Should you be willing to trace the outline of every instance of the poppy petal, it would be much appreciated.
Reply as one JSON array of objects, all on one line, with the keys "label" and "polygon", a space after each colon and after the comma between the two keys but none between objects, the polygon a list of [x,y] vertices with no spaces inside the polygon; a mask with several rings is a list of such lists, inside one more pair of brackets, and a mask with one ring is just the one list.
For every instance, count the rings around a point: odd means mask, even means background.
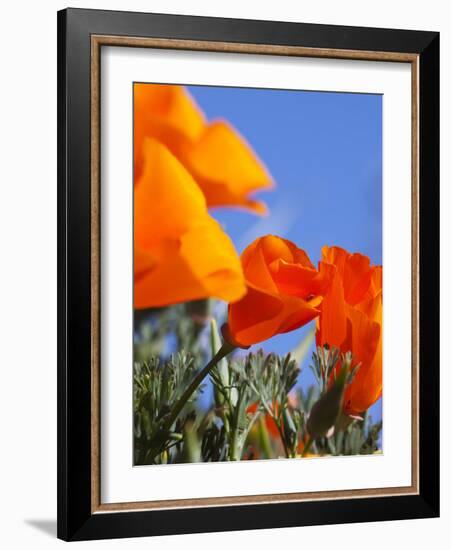
[{"label": "poppy petal", "polygon": [[217,121],[209,125],[198,140],[183,152],[183,161],[192,173],[205,195],[209,206],[221,206],[225,204],[240,206],[258,211],[262,211],[260,205],[248,197],[249,193],[274,186],[272,180],[262,162],[257,157],[241,135],[225,121]]},{"label": "poppy petal", "polygon": [[344,296],[344,292],[340,277],[337,273],[333,278],[327,293],[324,297],[321,307],[321,316],[318,323],[318,329],[316,335],[317,345],[322,346],[326,345],[333,346],[340,348],[346,339],[347,333],[347,325],[346,306]]},{"label": "poppy petal", "polygon": [[283,302],[275,296],[266,293],[254,288],[249,287],[246,295],[239,301],[229,307],[229,312],[228,323],[230,332],[233,336],[234,341],[243,346],[248,346],[265,340],[275,335],[281,323],[280,314],[283,310]]},{"label": "poppy petal", "polygon": [[241,265],[232,243],[220,226],[208,213],[204,196],[190,174],[170,151],[158,141],[148,138],[145,142],[145,163],[142,176],[135,190],[134,232],[135,246],[135,308],[144,308],[162,306],[211,296],[230,301],[238,300],[246,291]]},{"label": "poppy petal", "polygon": [[382,361],[377,357],[382,338],[380,324],[371,320],[363,313],[349,305],[347,309],[352,328],[352,348],[353,358],[356,363],[362,363],[352,382],[345,393],[345,407],[352,410],[355,413],[361,413],[371,406],[378,397],[382,384]]},{"label": "poppy petal", "polygon": [[249,247],[243,252],[241,259],[247,283],[254,287],[270,293],[277,293],[277,287],[273,280],[272,276],[266,261],[263,246],[264,239],[259,238]]},{"label": "poppy petal", "polygon": [[177,238],[201,218],[207,216],[207,208],[204,196],[190,174],[169,150],[155,139],[146,139],[144,146],[144,153],[145,163],[142,176],[135,189],[134,200],[134,219],[135,243],[144,246],[162,238]]},{"label": "poppy petal", "polygon": [[138,83],[134,85],[134,142],[135,164],[135,182],[140,178],[144,160],[142,148],[146,137],[153,137],[159,140],[175,153],[181,151],[187,143],[196,139],[200,136],[206,125],[205,116],[195,103],[186,89],[180,86]]},{"label": "poppy petal", "polygon": [[363,299],[370,285],[374,268],[370,268],[370,261],[368,257],[357,253],[349,256],[345,263],[343,278],[343,282],[345,291],[345,298],[348,304],[354,305]]},{"label": "poppy petal", "polygon": [[300,297],[305,298],[312,294],[315,295],[323,295],[330,285],[335,272],[335,266],[323,262],[319,262],[319,270],[314,269],[298,264],[292,263],[288,263],[280,259],[273,267],[273,278],[280,292]]}]

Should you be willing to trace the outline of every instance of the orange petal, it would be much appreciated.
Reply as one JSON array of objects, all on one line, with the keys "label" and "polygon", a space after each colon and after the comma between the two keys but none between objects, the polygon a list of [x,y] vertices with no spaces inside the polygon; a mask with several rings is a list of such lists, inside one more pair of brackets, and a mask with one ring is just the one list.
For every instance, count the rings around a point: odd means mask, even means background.
[{"label": "orange petal", "polygon": [[382,290],[380,290],[377,295],[362,302],[358,304],[354,307],[365,314],[369,319],[382,325]]},{"label": "orange petal", "polygon": [[280,324],[280,315],[283,310],[283,303],[278,297],[266,293],[251,287],[249,287],[246,295],[239,301],[229,306],[228,324],[230,332],[235,342],[243,346],[248,346],[265,340],[276,334]]},{"label": "orange petal", "polygon": [[246,280],[250,284],[256,288],[271,293],[277,293],[277,287],[272,278],[272,276],[266,261],[263,249],[264,236],[253,242],[250,246],[246,248],[242,254],[241,259]]},{"label": "orange petal", "polygon": [[381,266],[371,267],[369,258],[360,254],[350,254],[345,250],[338,247],[323,247],[323,260],[337,266],[337,271],[330,288],[321,306],[321,316],[318,322],[317,341],[318,345],[328,344],[339,348],[343,352],[352,351],[354,362],[362,364],[345,393],[345,413],[350,414],[359,414],[368,409],[382,394],[382,270]]},{"label": "orange petal", "polygon": [[382,289],[382,266],[375,266],[372,272],[371,281],[366,293],[364,299],[374,298]]},{"label": "orange petal", "polygon": [[273,278],[280,292],[304,298],[310,295],[324,295],[329,287],[335,272],[335,266],[323,262],[319,262],[319,270],[314,269],[293,263],[288,263],[280,259],[273,267]]},{"label": "orange petal", "polygon": [[143,164],[142,147],[146,137],[154,137],[163,143],[175,153],[180,152],[187,142],[197,139],[201,134],[206,124],[205,117],[185,88],[180,86],[172,85],[137,83],[134,87],[134,141],[135,163],[135,181],[139,179]]},{"label": "orange petal", "polygon": [[368,257],[358,253],[356,253],[349,256],[346,261],[345,264],[343,276],[343,281],[345,292],[345,299],[349,304],[354,305],[363,299],[370,285],[374,268],[370,268],[370,261]]},{"label": "orange petal", "polygon": [[[279,292],[284,290],[279,288],[277,277],[279,268],[279,263],[299,262],[298,267],[302,270],[304,265],[306,271],[312,273],[312,277],[317,273],[305,252],[294,245],[291,241],[272,235],[267,235],[257,239],[245,249],[241,256],[243,268],[247,281],[257,288],[271,292]],[[304,293],[300,292],[298,295],[302,297],[306,297],[314,292],[308,291]]]},{"label": "orange petal", "polygon": [[275,260],[282,259],[288,262],[293,262],[293,248],[288,240],[272,235],[266,235],[260,239],[260,244],[265,261],[268,265]]},{"label": "orange petal", "polygon": [[139,277],[155,267],[157,262],[156,259],[152,253],[139,247],[134,247],[134,271],[135,277]]},{"label": "orange petal", "polygon": [[135,189],[134,204],[134,220],[135,242],[142,247],[162,238],[178,238],[202,217],[207,216],[207,209],[204,196],[191,176],[170,151],[159,142],[153,139],[146,139],[144,146],[144,152],[145,164],[143,174]]},{"label": "orange petal", "polygon": [[230,239],[217,222],[209,217],[202,223],[194,227],[181,238],[180,254],[185,258],[195,279],[203,281],[207,296],[215,297],[231,303],[235,302],[244,296],[247,290],[239,258]]},{"label": "orange petal", "polygon": [[246,410],[246,413],[250,414],[254,414],[257,412],[259,405],[259,403],[258,402],[254,402],[254,403],[248,406]]},{"label": "orange petal", "polygon": [[262,213],[262,204],[253,200],[248,196],[251,192],[261,189],[272,187],[273,183],[271,178],[265,167],[242,137],[226,121],[217,121],[209,125],[202,134],[199,140],[185,149],[182,155],[182,159],[192,173],[202,189],[210,206],[236,205]]},{"label": "orange petal", "polygon": [[253,199],[250,195],[253,191],[272,186],[272,180],[263,165],[243,138],[226,122],[218,121],[208,125],[204,115],[184,87],[173,85],[145,84],[138,83],[134,87],[134,180],[136,184],[141,177],[145,160],[143,148],[146,138],[154,138],[164,144],[188,169],[202,188],[209,206],[238,206],[262,215],[266,213],[266,207],[263,202]]},{"label": "orange petal", "polygon": [[177,246],[173,241],[160,250],[160,260],[156,267],[135,279],[134,288],[134,308],[144,308],[164,306],[207,297],[211,295],[211,290],[204,280],[197,278],[192,274],[190,266],[180,254]]},{"label": "orange petal", "polygon": [[[134,84],[134,103],[135,115],[139,118],[138,123],[154,124],[154,120],[168,127],[172,128],[190,140],[195,140],[200,136],[206,125],[206,120],[204,115],[187,90],[183,86],[172,85],[140,83]],[[148,133],[152,136],[152,130]]]},{"label": "orange petal", "polygon": [[284,309],[278,333],[284,333],[292,331],[303,326],[314,319],[319,315],[320,311],[318,308],[322,301],[322,297],[319,296],[307,301],[296,297],[284,298]]},{"label": "orange petal", "polygon": [[265,417],[265,424],[266,428],[270,434],[273,438],[277,438],[280,437],[279,431],[277,427],[277,425],[273,418],[268,414],[266,414]]},{"label": "orange petal", "polygon": [[347,315],[350,320],[352,327],[352,349],[354,358],[356,362],[362,362],[364,365],[372,363],[381,334],[381,328],[380,324],[373,321],[360,311],[351,306],[347,306]]},{"label": "orange petal", "polygon": [[342,277],[344,273],[345,264],[347,259],[350,255],[347,251],[342,248],[336,246],[332,247],[324,246],[322,249],[322,257],[325,262],[335,265],[337,267],[337,271]]},{"label": "orange petal", "polygon": [[278,334],[294,330],[306,324],[318,316],[319,312],[318,306],[321,301],[321,297],[308,301],[293,297],[271,295],[249,286],[247,295],[236,303],[229,306],[229,329],[234,341],[243,346],[247,346],[264,341]]},{"label": "orange petal", "polygon": [[317,345],[322,346],[328,344],[330,347],[334,346],[340,348],[345,341],[347,336],[347,322],[346,307],[341,279],[338,272],[332,279],[329,289],[321,305],[321,316],[319,320],[316,336]]},{"label": "orange petal", "polygon": [[135,278],[134,285],[134,307],[138,309],[164,306],[204,297],[208,294],[202,280],[196,279],[192,274],[189,266],[179,252],[179,247],[175,241],[168,241],[158,249],[159,261],[154,268]]},{"label": "orange petal", "polygon": [[382,383],[382,358],[379,354],[379,348],[381,352],[381,343],[382,337],[380,324],[372,321],[363,313],[355,308],[348,306],[347,311],[352,327],[352,352],[355,363],[362,363],[350,386],[346,389],[344,405],[346,410],[356,413],[365,411],[376,401],[380,394]]},{"label": "orange petal", "polygon": [[[212,219],[212,225],[207,223],[198,227],[187,233],[181,239],[181,245],[176,241],[165,241],[158,246],[158,261],[152,269],[139,276],[135,277],[134,291],[136,308],[156,307],[209,297],[214,297],[227,301],[237,300],[245,294],[246,288],[238,258],[227,236],[218,228],[213,227],[217,224]],[[209,250],[207,255],[204,250]]]},{"label": "orange petal", "polygon": [[[279,431],[275,422],[272,417],[268,414],[264,414],[264,419],[266,428],[271,435],[271,436],[276,437],[280,437]],[[249,414],[254,414],[258,411],[259,404],[257,401],[249,406],[245,411]],[[275,405],[277,406],[277,402]]]},{"label": "orange petal", "polygon": [[145,143],[145,164],[142,176],[135,189],[134,206],[135,266],[135,307],[142,308],[162,306],[211,296],[230,301],[239,300],[246,291],[241,265],[232,243],[216,221],[208,213],[204,196],[188,172],[165,146],[155,140],[148,139]]}]

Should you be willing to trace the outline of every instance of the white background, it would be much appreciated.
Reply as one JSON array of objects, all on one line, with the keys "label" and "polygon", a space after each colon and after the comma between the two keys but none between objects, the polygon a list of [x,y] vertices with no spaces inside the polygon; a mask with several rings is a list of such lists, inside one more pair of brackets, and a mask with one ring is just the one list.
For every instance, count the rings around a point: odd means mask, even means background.
[{"label": "white background", "polygon": [[[407,486],[411,480],[411,430],[410,426],[411,396],[411,369],[410,365],[411,325],[410,199],[411,195],[411,68],[408,64],[347,60],[336,60],[196,52],[182,52],[112,47],[102,51],[101,105],[102,183],[101,270],[102,274],[101,381],[101,502],[106,503],[241,495]],[[175,77],[179,82],[212,85],[346,91],[383,94],[383,190],[384,338],[383,376],[384,380],[384,416],[383,455],[323,460],[260,461],[213,464],[132,467],[132,375],[133,352],[131,335],[133,319],[131,304],[133,279],[132,218],[133,187],[132,176],[132,81],[171,82]]]},{"label": "white background", "polygon": [[[0,387],[1,449],[0,458],[0,545],[5,548],[51,548],[64,543],[55,540],[56,490],[56,10],[65,7],[64,3],[50,0],[44,3],[24,2],[2,6],[0,128],[1,173],[0,228],[2,259],[0,275],[0,363],[3,374]],[[325,0],[315,3],[303,3],[290,0],[212,2],[208,0],[100,1],[86,2],[71,1],[72,6],[311,22],[436,30],[441,31],[442,197],[442,286],[441,290],[442,340],[445,345],[450,333],[450,278],[451,225],[450,218],[450,111],[451,21],[444,2],[439,0],[400,2],[381,0],[374,4],[351,0]],[[451,514],[451,491],[449,474],[451,401],[446,390],[451,384],[449,364],[444,364],[442,371],[442,519],[304,528],[149,539],[84,543],[82,547],[143,548],[191,548],[195,549],[244,547],[271,549],[277,547],[347,548],[351,545],[366,548],[406,546],[411,550],[424,548],[449,537]]]}]

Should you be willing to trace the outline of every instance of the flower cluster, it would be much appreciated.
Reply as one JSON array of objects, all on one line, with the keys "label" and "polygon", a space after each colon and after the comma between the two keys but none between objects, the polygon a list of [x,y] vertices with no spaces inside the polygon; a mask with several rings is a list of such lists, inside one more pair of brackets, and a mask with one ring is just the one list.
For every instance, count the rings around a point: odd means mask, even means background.
[{"label": "flower cluster", "polygon": [[[193,364],[182,385],[171,387],[172,404],[154,405],[169,407],[165,414],[150,413],[148,405],[139,409],[138,438],[143,447],[138,456],[160,461],[164,450],[174,445],[174,427],[187,433],[186,438],[192,441],[190,417],[181,425],[178,416],[199,388],[203,379],[210,373],[215,387],[216,410],[224,425],[219,431],[215,424],[205,431],[202,447],[204,456],[240,459],[247,441],[261,424],[254,422],[262,412],[266,431],[272,436],[281,438],[286,456],[294,456],[301,451],[307,456],[313,438],[329,437],[331,428],[363,416],[382,394],[382,267],[372,265],[368,257],[336,247],[323,247],[320,261],[316,267],[305,251],[289,240],[273,235],[264,235],[252,242],[239,257],[230,238],[210,212],[216,207],[238,207],[259,215],[267,213],[266,205],[252,196],[256,191],[272,188],[273,181],[264,165],[237,130],[224,120],[208,121],[185,87],[171,85],[134,84],[134,302],[135,312],[214,298],[228,302],[228,318],[222,329],[224,346],[214,346],[212,360],[194,376]],[[295,330],[314,320],[315,325],[317,377],[321,382],[321,395],[314,404],[301,411],[289,404],[288,393],[295,383],[298,371],[292,359],[269,359],[249,354],[244,367],[231,366],[224,358],[236,348],[248,348],[280,334]],[[167,381],[154,357],[152,367],[138,370],[140,384],[139,403],[147,403],[146,386],[161,385],[165,396]],[[182,373],[184,364],[180,362],[165,369],[175,373]]]},{"label": "flower cluster", "polygon": [[[358,368],[352,381],[347,387],[344,398],[344,412],[348,415],[359,415],[375,403],[382,393],[382,267],[371,266],[369,258],[358,253],[352,254],[339,247],[324,247],[318,269],[313,266],[306,253],[288,240],[269,235],[258,239],[243,252],[241,260],[248,291],[242,299],[229,305],[229,321],[223,332],[226,339],[238,347],[247,347],[276,335],[297,329],[313,319],[317,320],[316,340],[318,345],[338,348],[342,353],[351,352]],[[341,362],[331,374],[331,380],[335,378],[341,366]]]},{"label": "flower cluster", "polygon": [[203,114],[185,89],[179,86],[142,84],[134,84],[134,279],[134,292],[135,308],[142,309],[209,297],[214,297],[229,301],[237,300],[246,292],[238,256],[229,237],[209,213],[207,207],[238,206],[257,213],[265,213],[265,205],[251,198],[250,194],[256,190],[271,187],[272,181],[264,166],[236,130],[224,121],[207,122]]}]

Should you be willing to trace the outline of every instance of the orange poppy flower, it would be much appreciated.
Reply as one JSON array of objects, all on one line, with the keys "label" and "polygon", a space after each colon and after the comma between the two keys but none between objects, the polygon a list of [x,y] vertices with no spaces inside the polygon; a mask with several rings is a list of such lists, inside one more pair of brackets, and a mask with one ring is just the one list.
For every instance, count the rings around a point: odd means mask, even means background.
[{"label": "orange poppy flower", "polygon": [[134,300],[136,309],[163,306],[212,296],[228,301],[233,301],[243,297],[246,289],[239,258],[231,241],[219,225],[208,213],[205,198],[195,181],[173,154],[161,143],[153,139],[146,139],[143,145],[143,165],[141,177],[135,187],[134,204]]},{"label": "orange poppy flower", "polygon": [[304,325],[319,315],[322,297],[327,288],[335,270],[334,266],[324,262],[320,262],[318,271],[313,265],[304,251],[296,247],[292,241],[269,235],[257,239],[245,249],[241,257],[241,261],[248,290],[247,294],[240,300],[229,305],[228,325],[224,328],[224,336],[233,344],[244,347],[263,341],[277,334],[292,331]]},{"label": "orange poppy flower", "polygon": [[261,214],[266,212],[264,203],[251,198],[252,193],[272,186],[272,180],[264,166],[246,142],[232,126],[221,120],[208,123],[204,115],[184,87],[173,85],[147,84],[134,84],[134,148],[135,182],[139,180],[143,167],[144,152],[143,145],[146,137],[152,137],[162,142],[178,159],[190,173],[204,193],[209,207],[228,206],[241,207]]},{"label": "orange poppy flower", "polygon": [[351,350],[355,364],[361,364],[352,382],[345,391],[344,400],[344,412],[349,415],[358,415],[365,411],[378,400],[382,393],[382,266],[371,266],[369,258],[360,254],[352,254],[338,247],[323,247],[323,262],[337,267],[328,291],[321,305],[321,313],[318,319],[316,337],[317,345],[323,346],[327,344],[331,347],[337,347],[344,353]]},{"label": "orange poppy flower", "polygon": [[[264,419],[266,428],[269,434],[274,438],[280,437],[280,433],[274,420],[268,413],[264,413]],[[254,415],[257,411],[259,407],[259,403],[255,402],[246,409],[246,413]]]}]

